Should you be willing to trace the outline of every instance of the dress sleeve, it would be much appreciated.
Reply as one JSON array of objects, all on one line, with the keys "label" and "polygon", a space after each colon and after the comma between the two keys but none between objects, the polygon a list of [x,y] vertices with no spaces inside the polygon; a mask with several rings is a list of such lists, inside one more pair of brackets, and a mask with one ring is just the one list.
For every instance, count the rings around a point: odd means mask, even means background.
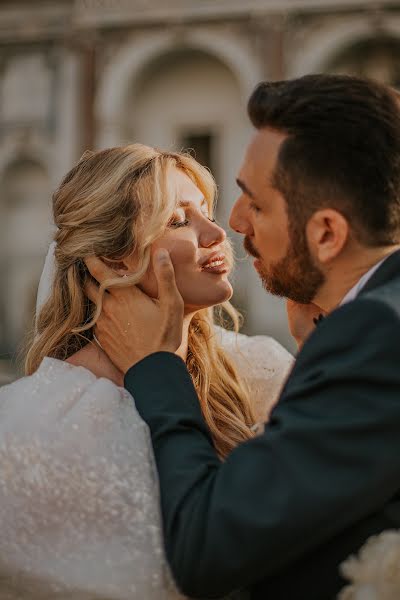
[{"label": "dress sleeve", "polygon": [[84,600],[103,598],[118,600],[179,598],[164,559],[159,503],[158,481],[147,426],[139,416],[129,393],[103,378],[97,379],[89,370],[46,358],[36,373],[0,389],[0,573],[1,589],[8,591],[7,599],[28,598],[35,600],[66,598]]},{"label": "dress sleeve", "polygon": [[217,334],[222,347],[233,360],[240,376],[244,378],[249,388],[251,400],[257,421],[262,422],[266,421],[272,408],[276,404],[283,386],[294,363],[294,358],[281,344],[271,337],[263,335],[250,336],[225,330],[217,327]]}]

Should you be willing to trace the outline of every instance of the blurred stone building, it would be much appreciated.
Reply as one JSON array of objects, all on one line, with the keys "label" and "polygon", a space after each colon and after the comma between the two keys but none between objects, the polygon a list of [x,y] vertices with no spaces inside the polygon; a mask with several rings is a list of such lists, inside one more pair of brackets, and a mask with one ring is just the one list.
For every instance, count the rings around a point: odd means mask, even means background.
[{"label": "blurred stone building", "polygon": [[[395,85],[400,85],[400,1],[325,0],[0,0],[0,354],[5,360],[13,356],[31,322],[38,279],[51,232],[50,202],[52,190],[84,150],[136,141],[173,149],[192,148],[199,160],[211,168],[219,185],[218,219],[224,227],[238,191],[234,180],[251,130],[245,112],[246,100],[258,80],[293,77],[311,72],[347,72],[371,76]],[[236,239],[239,260],[235,276],[235,303],[244,311],[246,332],[269,333],[291,348],[282,301],[266,296]]]}]

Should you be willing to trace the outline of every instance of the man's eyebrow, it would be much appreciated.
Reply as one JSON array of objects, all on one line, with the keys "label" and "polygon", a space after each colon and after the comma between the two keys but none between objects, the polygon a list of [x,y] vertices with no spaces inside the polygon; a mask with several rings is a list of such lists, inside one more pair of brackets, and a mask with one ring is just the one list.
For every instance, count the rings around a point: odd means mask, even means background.
[{"label": "man's eyebrow", "polygon": [[238,186],[243,192],[244,193],[250,197],[250,198],[255,199],[255,198],[254,194],[250,191],[244,182],[238,178],[237,177],[236,182]]}]

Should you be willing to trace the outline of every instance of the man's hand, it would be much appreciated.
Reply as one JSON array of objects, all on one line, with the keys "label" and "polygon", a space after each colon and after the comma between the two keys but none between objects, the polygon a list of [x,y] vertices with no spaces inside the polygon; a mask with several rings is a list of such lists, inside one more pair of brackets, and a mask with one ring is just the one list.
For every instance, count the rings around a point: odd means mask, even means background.
[{"label": "man's hand", "polygon": [[305,341],[315,328],[317,322],[320,318],[325,316],[326,312],[316,305],[312,303],[306,305],[297,303],[291,300],[287,300],[287,312],[290,331],[296,342],[300,350]]},{"label": "man's hand", "polygon": [[[174,352],[180,347],[182,336],[184,307],[182,298],[177,288],[173,266],[167,251],[160,248],[153,256],[153,265],[158,284],[159,296],[157,300],[151,298],[136,287],[111,288],[103,295],[102,312],[96,324],[95,333],[102,347],[114,364],[124,373],[132,366],[146,356],[158,351]],[[91,274],[100,284],[106,280],[115,277],[116,274],[99,259],[93,256],[87,258],[85,262]],[[99,301],[99,290],[95,283],[89,282],[86,287],[86,294],[96,305]]]}]

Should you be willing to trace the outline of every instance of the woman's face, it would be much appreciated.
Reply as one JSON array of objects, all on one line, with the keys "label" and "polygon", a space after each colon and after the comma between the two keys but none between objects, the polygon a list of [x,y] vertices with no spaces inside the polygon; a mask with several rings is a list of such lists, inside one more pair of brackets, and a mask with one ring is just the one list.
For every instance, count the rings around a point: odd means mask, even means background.
[{"label": "woman's face", "polygon": [[[186,313],[192,312],[221,303],[230,299],[232,295],[232,287],[228,280],[230,268],[229,254],[224,250],[225,246],[226,234],[224,230],[211,220],[208,209],[208,205],[201,192],[190,178],[181,170],[176,169],[171,176],[175,177],[178,190],[179,204],[170,222],[166,231],[152,246],[152,251],[162,247],[169,251],[174,268],[177,286],[183,298]],[[158,297],[158,288],[152,265],[138,287],[152,297]]]}]

